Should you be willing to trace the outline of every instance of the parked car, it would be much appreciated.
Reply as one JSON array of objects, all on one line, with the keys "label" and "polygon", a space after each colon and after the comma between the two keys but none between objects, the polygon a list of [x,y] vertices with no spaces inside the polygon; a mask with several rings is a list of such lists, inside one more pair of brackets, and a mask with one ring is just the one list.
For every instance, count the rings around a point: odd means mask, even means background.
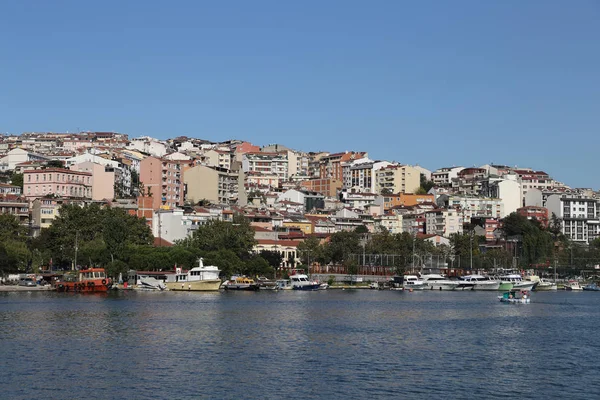
[{"label": "parked car", "polygon": [[18,284],[20,286],[35,287],[36,285],[36,283],[34,279],[30,278],[24,278],[20,280]]}]

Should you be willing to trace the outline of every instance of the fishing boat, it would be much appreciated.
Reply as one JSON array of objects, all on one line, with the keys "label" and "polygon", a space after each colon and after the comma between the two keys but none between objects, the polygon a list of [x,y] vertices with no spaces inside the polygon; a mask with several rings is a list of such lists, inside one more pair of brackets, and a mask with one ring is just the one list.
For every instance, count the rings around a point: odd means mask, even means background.
[{"label": "fishing boat", "polygon": [[498,296],[499,301],[507,303],[526,304],[530,304],[530,295],[528,291],[522,290],[512,290],[505,292],[502,296]]},{"label": "fishing boat", "polygon": [[257,277],[257,283],[259,287],[259,290],[278,290],[277,282],[274,280],[269,279],[263,276],[259,276],[261,277]]},{"label": "fishing boat", "polygon": [[62,279],[56,281],[55,287],[58,292],[67,292],[90,293],[107,292],[112,285],[111,279],[107,277],[104,268],[87,268],[79,271],[75,274],[65,274]]},{"label": "fishing boat", "polygon": [[222,283],[219,277],[220,270],[215,266],[204,266],[202,258],[198,258],[198,266],[193,268],[186,272],[185,272],[180,268],[176,268],[176,273],[167,275],[165,284],[166,284],[167,289],[175,291],[218,291]]},{"label": "fishing boat", "polygon": [[260,289],[259,284],[251,278],[244,276],[232,276],[231,279],[223,283],[222,287],[226,290],[231,290],[252,291],[256,291]]}]

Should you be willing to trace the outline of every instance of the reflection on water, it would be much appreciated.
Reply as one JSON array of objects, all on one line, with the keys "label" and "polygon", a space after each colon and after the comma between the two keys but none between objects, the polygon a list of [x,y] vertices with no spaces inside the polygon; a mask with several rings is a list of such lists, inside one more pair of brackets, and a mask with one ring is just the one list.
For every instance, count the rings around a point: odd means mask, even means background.
[{"label": "reflection on water", "polygon": [[424,397],[481,398],[514,396],[534,398],[554,397],[566,390],[569,398],[596,398],[600,393],[594,383],[599,370],[600,336],[595,332],[600,321],[600,298],[597,294],[535,293],[532,305],[500,304],[495,293],[463,292],[327,291],[320,292],[240,293],[140,292],[128,291],[96,295],[75,295],[51,293],[0,293],[0,380],[3,384],[2,398],[208,398],[249,398]]}]

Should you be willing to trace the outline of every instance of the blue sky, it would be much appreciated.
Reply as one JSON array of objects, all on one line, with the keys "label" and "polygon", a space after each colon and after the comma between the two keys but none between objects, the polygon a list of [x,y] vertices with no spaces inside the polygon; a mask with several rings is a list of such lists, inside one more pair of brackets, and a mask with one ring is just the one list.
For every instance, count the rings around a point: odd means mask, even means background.
[{"label": "blue sky", "polygon": [[542,169],[571,186],[600,188],[598,165],[600,142],[600,2],[593,0],[562,1],[542,0],[512,1],[233,1],[53,1],[5,1],[0,4],[0,132],[106,130],[165,138],[183,135],[211,140],[244,139],[259,145],[280,143],[299,150],[368,151],[372,158],[421,165],[430,169],[453,165],[473,166],[491,162]]}]

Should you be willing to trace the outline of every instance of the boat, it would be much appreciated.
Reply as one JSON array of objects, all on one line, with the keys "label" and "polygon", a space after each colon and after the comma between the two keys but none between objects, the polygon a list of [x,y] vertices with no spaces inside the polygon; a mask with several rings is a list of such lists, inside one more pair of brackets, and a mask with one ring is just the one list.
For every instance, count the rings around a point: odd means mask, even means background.
[{"label": "boat", "polygon": [[292,286],[290,280],[288,279],[278,279],[280,280],[276,280],[276,283],[278,290],[292,290]]},{"label": "boat", "polygon": [[530,304],[530,295],[528,291],[524,290],[514,290],[514,289],[504,293],[502,296],[498,296],[499,301],[507,303],[526,304]]},{"label": "boat", "polygon": [[290,275],[290,279],[291,285],[293,290],[299,290],[310,291],[317,290],[321,289],[321,283],[313,280],[309,279],[308,275],[305,274],[298,270],[292,270],[292,274]]},{"label": "boat", "polygon": [[90,293],[107,292],[112,285],[111,279],[107,277],[104,268],[86,268],[88,269],[83,269],[74,274],[69,273],[64,275],[62,279],[56,281],[55,287],[58,292],[67,292]]},{"label": "boat", "polygon": [[218,291],[222,283],[219,277],[220,270],[215,266],[204,266],[202,258],[198,258],[198,266],[193,268],[186,272],[182,271],[181,268],[176,268],[176,273],[167,275],[167,278],[165,283],[167,289],[175,291]]},{"label": "boat", "polygon": [[507,275],[503,275],[498,278],[500,281],[499,290],[508,291],[513,289],[520,290],[525,290],[529,291],[533,290],[533,289],[537,282],[525,280],[518,274],[509,274]]},{"label": "boat", "polygon": [[137,288],[139,290],[144,290],[153,291],[157,290],[159,291],[166,290],[166,284],[162,281],[150,276],[140,276],[139,281]]},{"label": "boat", "polygon": [[533,290],[536,291],[548,291],[557,290],[557,286],[555,282],[550,281],[535,275],[533,275],[525,278],[526,281],[529,281],[534,283]]},{"label": "boat", "polygon": [[568,291],[579,291],[583,290],[583,289],[577,280],[569,280],[568,282],[564,284],[564,289]]},{"label": "boat", "polygon": [[425,284],[423,280],[421,280],[418,276],[414,275],[406,275],[404,276],[403,285],[403,289],[406,290],[421,290],[425,288]]},{"label": "boat", "polygon": [[259,290],[278,290],[277,282],[274,280],[269,279],[263,276],[257,277],[256,281],[259,287]]},{"label": "boat", "polygon": [[443,275],[439,274],[426,274],[421,276],[425,286],[425,289],[434,290],[455,290],[459,283],[458,281],[449,279]]},{"label": "boat", "polygon": [[232,276],[231,279],[223,283],[222,287],[226,290],[233,290],[254,291],[259,291],[259,284],[251,278],[244,276]]},{"label": "boat", "polygon": [[595,283],[591,283],[586,285],[581,288],[586,291],[600,291],[600,287]]},{"label": "boat", "polygon": [[459,278],[459,284],[456,289],[463,290],[498,290],[500,283],[499,281],[495,280],[488,276],[478,275],[467,275]]}]

